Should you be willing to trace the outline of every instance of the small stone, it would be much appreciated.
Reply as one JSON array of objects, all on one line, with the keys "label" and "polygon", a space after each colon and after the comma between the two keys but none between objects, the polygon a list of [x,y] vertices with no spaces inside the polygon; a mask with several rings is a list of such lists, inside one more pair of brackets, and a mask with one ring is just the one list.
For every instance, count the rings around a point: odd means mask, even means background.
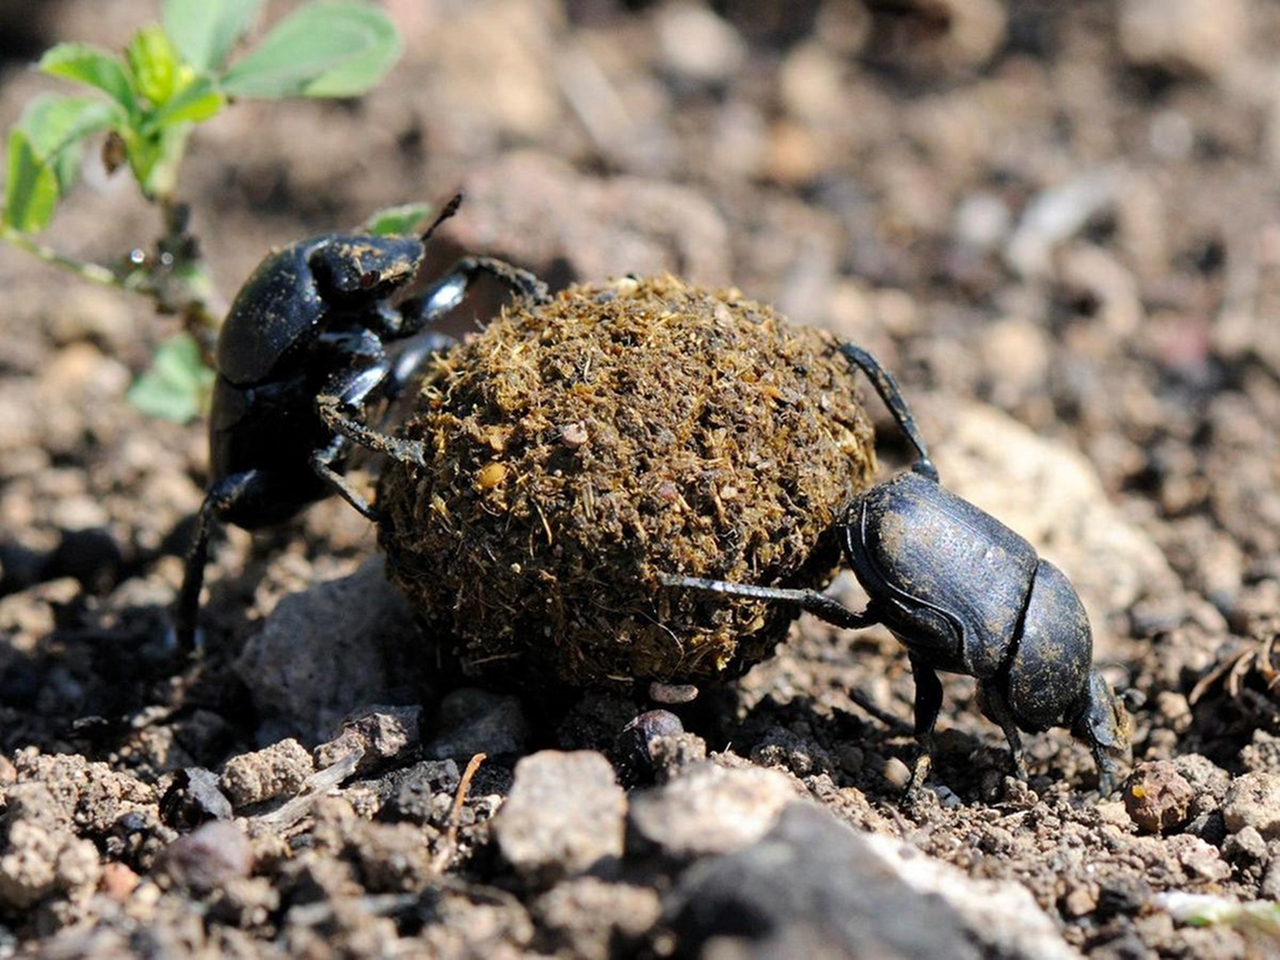
[{"label": "small stone", "polygon": [[452,760],[439,761],[430,760],[420,762],[412,767],[395,775],[393,788],[384,802],[379,814],[380,819],[395,821],[402,820],[423,824],[430,822],[436,810],[436,797],[442,795],[449,804],[460,783],[458,765]]},{"label": "small stone", "polygon": [[620,777],[630,785],[639,782],[651,780],[655,771],[653,748],[657,741],[664,737],[678,735],[684,732],[682,723],[676,715],[666,710],[653,710],[642,713],[627,724],[615,740],[614,753],[617,759]]},{"label": "small stone", "polygon": [[1223,801],[1222,814],[1229,833],[1236,833],[1248,826],[1254,827],[1266,840],[1280,839],[1280,775],[1262,772],[1253,772],[1241,775],[1234,780]]},{"label": "small stone", "polygon": [[745,44],[732,25],[706,7],[689,3],[675,3],[662,6],[656,22],[658,40],[663,66],[678,78],[691,83],[717,84],[728,80],[745,60],[747,53]]},{"label": "small stone", "polygon": [[1260,862],[1267,858],[1267,843],[1253,826],[1246,826],[1226,839],[1223,845],[1223,854],[1233,861]]},{"label": "small stone", "polygon": [[649,751],[656,779],[664,783],[677,778],[690,768],[704,762],[707,757],[707,745],[702,737],[690,732],[661,736],[649,743]]},{"label": "small stone", "polygon": [[1125,782],[1123,789],[1123,802],[1130,817],[1140,830],[1149,833],[1166,833],[1183,826],[1189,818],[1189,808],[1194,795],[1193,788],[1170,761],[1153,761],[1139,764]]},{"label": "small stone", "polygon": [[1072,882],[1067,893],[1062,899],[1061,905],[1064,915],[1073,918],[1078,918],[1093,913],[1098,904],[1097,892],[1086,884]]},{"label": "small stone", "polygon": [[1273,901],[1280,900],[1280,857],[1274,857],[1270,862],[1264,875],[1259,892],[1261,897]]},{"label": "small stone", "polygon": [[1189,704],[1186,695],[1172,691],[1161,691],[1155,698],[1155,707],[1161,718],[1169,727],[1177,733],[1184,733],[1191,724],[1192,716]]},{"label": "small stone", "polygon": [[1250,16],[1248,0],[1127,0],[1120,6],[1119,31],[1120,48],[1127,59],[1136,64],[1158,67],[1172,74],[1193,77],[1221,75],[1237,61],[1250,36]]},{"label": "small stone", "polygon": [[906,763],[897,757],[890,757],[885,761],[883,769],[883,776],[890,786],[896,789],[905,789],[912,779],[912,771]]},{"label": "small stone", "polygon": [[310,753],[296,739],[288,738],[261,750],[233,757],[225,764],[218,783],[236,808],[273,799],[277,797],[296,794],[315,769]]},{"label": "small stone", "polygon": [[493,821],[492,829],[500,850],[518,873],[532,883],[549,885],[559,879],[596,869],[622,856],[626,797],[615,779],[612,764],[601,754],[591,751],[544,751],[522,758],[516,766],[511,793]]},{"label": "small stone", "polygon": [[110,862],[103,865],[102,872],[99,882],[99,889],[109,898],[117,902],[124,902],[138,885],[140,880],[137,874],[125,864],[114,862]]},{"label": "small stone", "polygon": [[540,924],[550,932],[565,956],[608,957],[620,955],[618,939],[633,940],[644,934],[660,918],[661,906],[657,891],[649,887],[607,882],[588,876],[563,881],[534,901],[533,911]]},{"label": "small stone", "polygon": [[446,695],[441,703],[437,731],[422,749],[426,759],[453,758],[466,761],[479,752],[491,757],[505,754],[519,754],[527,748],[531,732],[518,697],[497,694],[474,688],[463,688]]},{"label": "small stone", "polygon": [[159,806],[161,817],[166,825],[178,830],[188,830],[208,821],[229,819],[234,813],[231,803],[219,788],[219,778],[208,769],[193,767],[177,771],[168,789],[160,799]]},{"label": "small stone", "polygon": [[789,777],[775,771],[757,768],[730,769],[711,763],[701,763],[665,785],[640,793],[632,798],[629,822],[632,846],[656,848],[668,856],[683,859],[735,850],[757,841],[773,827],[781,810],[796,798],[796,791]]},{"label": "small stone", "polygon": [[248,839],[237,825],[228,821],[215,821],[204,825],[193,832],[177,839],[167,848],[158,867],[161,876],[166,877],[175,884],[199,892],[207,892],[225,884],[230,880],[249,876],[253,864],[251,847]]},{"label": "small stone", "polygon": [[364,774],[393,763],[416,751],[421,741],[422,708],[417,706],[372,706],[344,718],[339,735],[334,739],[317,747],[315,751],[316,766],[321,769],[331,766],[344,756],[356,750],[362,751],[355,769],[356,774]]}]

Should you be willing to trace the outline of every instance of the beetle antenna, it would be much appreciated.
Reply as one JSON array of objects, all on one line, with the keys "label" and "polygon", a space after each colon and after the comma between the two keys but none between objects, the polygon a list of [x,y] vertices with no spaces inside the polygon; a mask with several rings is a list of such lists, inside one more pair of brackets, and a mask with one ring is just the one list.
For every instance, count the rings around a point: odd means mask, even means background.
[{"label": "beetle antenna", "polygon": [[930,458],[924,439],[894,377],[868,352],[850,343],[840,343],[839,350],[846,358],[865,373],[903,432],[917,451],[918,457],[911,469],[936,482],[939,478],[936,467]]},{"label": "beetle antenna", "polygon": [[420,237],[420,241],[425,243],[442,223],[451,218],[456,214],[463,199],[463,194],[459,191],[445,205],[435,219]]}]

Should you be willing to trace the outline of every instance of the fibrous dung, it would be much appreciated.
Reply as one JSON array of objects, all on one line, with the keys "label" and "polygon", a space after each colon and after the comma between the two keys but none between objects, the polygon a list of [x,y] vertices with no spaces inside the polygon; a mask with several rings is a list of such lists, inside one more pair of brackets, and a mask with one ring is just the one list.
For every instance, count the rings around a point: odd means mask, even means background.
[{"label": "fibrous dung", "polygon": [[509,310],[481,332],[437,360],[401,433],[424,444],[425,466],[388,462],[379,485],[380,535],[391,577],[412,601],[432,634],[450,639],[466,673],[553,678],[576,685],[692,680],[734,675],[768,655],[784,636],[795,609],[661,586],[660,572],[762,584],[820,588],[839,558],[833,526],[851,495],[869,484],[875,469],[871,427],[855,389],[855,378],[830,335],[791,322],[735,291],[708,291],[665,277],[569,288],[547,305]]}]

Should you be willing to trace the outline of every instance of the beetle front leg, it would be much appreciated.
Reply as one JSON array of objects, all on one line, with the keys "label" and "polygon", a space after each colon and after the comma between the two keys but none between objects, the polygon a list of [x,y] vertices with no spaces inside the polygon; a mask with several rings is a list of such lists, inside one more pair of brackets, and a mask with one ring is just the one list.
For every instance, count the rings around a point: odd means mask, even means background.
[{"label": "beetle front leg", "polygon": [[930,458],[924,439],[894,377],[870,353],[850,343],[842,343],[838,349],[852,363],[860,368],[872,383],[880,397],[893,415],[900,428],[917,451],[918,458],[911,469],[936,482],[939,478],[937,469]]},{"label": "beetle front leg", "polygon": [[1012,710],[1005,695],[1001,689],[999,678],[979,681],[977,687],[978,703],[982,713],[998,725],[1002,730],[1009,745],[1016,778],[1025,782],[1029,776],[1025,761],[1021,738]]},{"label": "beetle front leg", "polygon": [[473,256],[461,259],[443,276],[438,279],[423,293],[407,300],[399,306],[400,324],[388,332],[390,336],[399,337],[411,336],[437,320],[459,304],[477,277],[485,273],[504,283],[525,305],[534,306],[547,303],[551,299],[546,284],[528,271],[491,257]]},{"label": "beetle front leg", "polygon": [[912,795],[922,787],[931,767],[934,744],[934,732],[943,701],[943,689],[936,672],[921,658],[914,654],[909,654],[915,686],[914,710],[917,751],[907,792]]},{"label": "beetle front leg", "polygon": [[218,521],[238,504],[263,491],[266,481],[265,475],[256,469],[224,477],[210,487],[198,513],[195,534],[185,562],[184,577],[175,608],[175,637],[180,648],[189,653],[197,648],[197,624],[199,605],[210,542]]}]

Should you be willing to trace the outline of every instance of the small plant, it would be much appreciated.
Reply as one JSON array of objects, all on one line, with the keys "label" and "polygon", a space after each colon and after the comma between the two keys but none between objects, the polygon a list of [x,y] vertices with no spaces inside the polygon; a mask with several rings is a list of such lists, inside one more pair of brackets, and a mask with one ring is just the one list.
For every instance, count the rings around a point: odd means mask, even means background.
[{"label": "small plant", "polygon": [[[378,8],[353,0],[314,0],[280,21],[253,49],[231,56],[258,16],[264,0],[163,0],[162,24],[140,28],[120,54],[82,43],[61,43],[48,50],[37,64],[40,71],[94,88],[95,95],[44,95],[32,100],[7,138],[4,206],[0,216],[0,239],[88,280],[151,296],[160,312],[181,315],[185,330],[159,346],[150,369],[134,384],[129,399],[149,414],[185,421],[199,412],[213,378],[206,362],[223,309],[188,226],[189,209],[176,198],[178,175],[192,129],[238,99],[277,99],[296,96],[335,98],[356,96],[376,86],[399,57],[402,43],[393,24]],[[110,171],[126,165],[145,199],[159,208],[164,227],[152,253],[135,249],[112,264],[86,262],[47,247],[35,239],[78,178],[85,140],[106,133],[103,160]],[[421,208],[409,208],[382,220],[397,224],[421,217]]]}]

